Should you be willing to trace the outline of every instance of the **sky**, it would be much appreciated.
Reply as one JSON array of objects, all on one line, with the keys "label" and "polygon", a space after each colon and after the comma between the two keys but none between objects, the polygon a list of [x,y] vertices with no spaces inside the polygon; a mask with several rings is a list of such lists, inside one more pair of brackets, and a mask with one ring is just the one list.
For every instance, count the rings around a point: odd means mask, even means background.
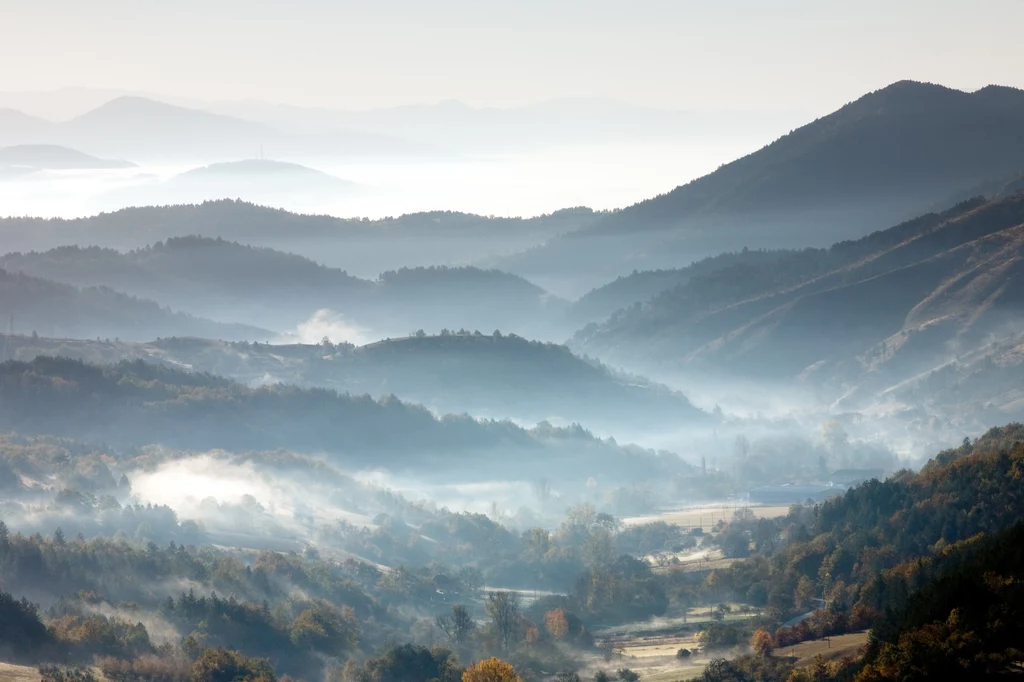
[{"label": "sky", "polygon": [[511,106],[566,96],[609,97],[636,104],[672,109],[805,111],[822,115],[867,92],[901,79],[925,80],[971,91],[990,83],[1024,87],[1024,44],[1018,33],[1024,22],[1024,0],[860,0],[856,2],[788,0],[501,0],[0,0],[0,91],[33,91],[72,87],[115,89],[205,100],[251,99],[305,106],[358,109],[455,99],[477,106]]}]

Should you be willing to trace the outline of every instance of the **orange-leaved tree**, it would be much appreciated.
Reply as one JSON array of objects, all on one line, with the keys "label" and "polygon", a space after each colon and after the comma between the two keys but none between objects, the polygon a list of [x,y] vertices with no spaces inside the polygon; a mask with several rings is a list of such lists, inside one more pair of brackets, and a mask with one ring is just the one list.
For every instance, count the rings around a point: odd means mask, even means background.
[{"label": "orange-leaved tree", "polygon": [[523,682],[512,665],[499,659],[493,657],[470,666],[463,672],[462,682]]}]

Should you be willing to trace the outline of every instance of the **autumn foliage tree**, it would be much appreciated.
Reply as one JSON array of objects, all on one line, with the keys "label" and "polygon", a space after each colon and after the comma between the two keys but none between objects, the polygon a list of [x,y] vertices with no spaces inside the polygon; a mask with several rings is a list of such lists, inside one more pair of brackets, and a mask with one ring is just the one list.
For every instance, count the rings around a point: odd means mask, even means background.
[{"label": "autumn foliage tree", "polygon": [[469,666],[463,674],[461,682],[523,682],[512,665],[499,659],[493,657]]},{"label": "autumn foliage tree", "polygon": [[561,640],[568,634],[569,628],[569,624],[564,610],[560,608],[549,611],[545,615],[545,629],[552,638],[556,640]]},{"label": "autumn foliage tree", "polygon": [[774,648],[774,644],[772,636],[765,628],[758,628],[753,634],[751,640],[751,647],[757,654],[764,657],[770,655]]}]

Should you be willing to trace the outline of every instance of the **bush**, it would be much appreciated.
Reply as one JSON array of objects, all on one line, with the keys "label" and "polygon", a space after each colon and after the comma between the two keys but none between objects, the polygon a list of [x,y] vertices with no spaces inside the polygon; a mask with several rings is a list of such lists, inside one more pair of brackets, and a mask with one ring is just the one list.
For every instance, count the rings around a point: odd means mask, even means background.
[{"label": "bush", "polygon": [[55,665],[42,665],[38,669],[41,678],[41,682],[97,682],[95,677],[89,669],[78,666],[69,668]]}]

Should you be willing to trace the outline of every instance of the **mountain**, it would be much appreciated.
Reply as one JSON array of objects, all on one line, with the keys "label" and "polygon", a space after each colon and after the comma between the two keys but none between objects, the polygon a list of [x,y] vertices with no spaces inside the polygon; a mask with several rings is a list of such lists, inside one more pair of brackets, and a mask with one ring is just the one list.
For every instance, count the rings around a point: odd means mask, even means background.
[{"label": "mountain", "polygon": [[101,200],[109,200],[120,205],[151,205],[196,204],[228,197],[264,203],[283,203],[300,200],[306,206],[327,205],[341,197],[353,194],[359,188],[356,184],[303,165],[264,159],[247,159],[239,161],[216,163],[192,169],[165,180],[156,179],[120,188],[104,193]]},{"label": "mountain", "polygon": [[710,112],[665,110],[633,105],[609,98],[563,98],[507,108],[474,107],[456,100],[373,109],[365,111],[342,111],[270,104],[251,101],[217,102],[205,106],[209,111],[265,123],[281,130],[326,132],[339,129],[360,131],[391,136],[462,152],[483,153],[514,152],[572,145],[600,145],[653,142],[705,141],[709,138],[747,139],[752,143],[773,138],[799,120],[797,114],[790,112]]},{"label": "mountain", "polygon": [[946,380],[958,377],[968,380],[960,359],[996,370],[995,357],[1007,372],[1017,364],[1011,349],[1019,345],[1024,296],[1021,261],[1024,244],[1024,192],[997,200],[972,199],[942,213],[930,214],[858,240],[795,253],[772,267],[738,266],[686,283],[578,333],[572,345],[576,349],[632,366],[652,364],[776,378],[800,379],[827,387],[844,409],[859,409],[878,400],[912,396],[911,386],[930,404],[982,419],[1003,407],[1013,415],[1021,414],[1019,394],[994,379],[992,371],[959,400],[952,394],[927,396],[926,386],[953,386]]},{"label": "mountain", "polygon": [[117,337],[135,340],[165,335],[191,335],[232,340],[264,340],[273,336],[271,332],[251,326],[222,324],[171,311],[151,301],[134,298],[105,287],[87,287],[83,289],[18,273],[0,270],[0,318],[5,328],[25,333],[40,333],[53,337],[91,338],[96,337]]},{"label": "mountain", "polygon": [[857,237],[876,229],[966,197],[975,186],[1020,172],[1024,166],[1024,90],[992,86],[970,93],[930,84],[903,81],[866,95],[827,116],[791,132],[766,147],[672,191],[605,216],[589,228],[495,265],[530,277],[549,270],[555,262],[608,276],[639,269],[677,266],[680,260],[737,248],[820,246],[842,239]]},{"label": "mountain", "polygon": [[467,267],[404,268],[383,273],[375,281],[364,280],[297,255],[215,239],[196,237],[170,238],[145,248],[124,252],[100,248],[63,247],[44,252],[14,253],[0,257],[0,267],[81,286],[106,286],[199,315],[237,323],[251,323],[289,332],[324,310],[319,323],[330,326],[332,320],[362,329],[366,337],[403,336],[420,327],[433,330],[451,326],[491,331],[496,328],[524,333],[534,330],[546,331],[559,317],[565,303],[519,276]]},{"label": "mountain", "polygon": [[591,223],[599,214],[584,208],[568,209],[533,218],[499,218],[444,211],[412,214],[375,220],[337,218],[324,215],[305,215],[234,200],[222,200],[204,204],[131,208],[79,219],[0,218],[0,238],[6,251],[45,250],[69,244],[91,245],[121,249],[136,249],[168,238],[198,235],[287,250],[365,277],[375,277],[382,271],[422,265],[457,265],[517,251]]},{"label": "mountain", "polygon": [[102,367],[67,359],[37,358],[29,363],[13,361],[0,364],[0,399],[6,407],[0,414],[0,428],[28,434],[40,433],[100,441],[115,446],[145,443],[200,450],[221,449],[237,450],[288,448],[294,451],[324,453],[330,461],[354,469],[367,468],[417,472],[426,478],[439,475],[448,480],[523,480],[526,466],[550,475],[569,476],[581,486],[591,474],[603,479],[633,480],[691,469],[676,456],[598,440],[580,428],[555,429],[545,424],[529,431],[507,422],[478,421],[466,416],[435,417],[427,409],[391,398],[376,401],[320,389],[301,389],[284,385],[249,388],[226,379],[139,362]]},{"label": "mountain", "polygon": [[567,315],[578,327],[593,322],[602,321],[617,311],[635,304],[645,302],[661,293],[684,284],[694,278],[704,276],[740,264],[774,263],[791,254],[788,250],[744,250],[736,252],[728,252],[696,261],[683,268],[645,271],[636,271],[590,291],[573,303]]},{"label": "mountain", "polygon": [[133,167],[136,165],[126,161],[101,159],[72,149],[55,145],[20,145],[0,148],[0,166],[17,166],[38,169],[65,170],[116,169]]},{"label": "mountain", "polygon": [[642,378],[618,373],[596,362],[577,357],[563,346],[529,341],[514,335],[447,334],[391,339],[357,347],[348,344],[263,346],[197,339],[166,339],[145,343],[61,340],[12,336],[2,342],[10,359],[30,360],[39,355],[67,357],[90,362],[112,362],[141,359],[153,363],[222,375],[249,385],[283,382],[308,387],[330,388],[355,395],[395,395],[403,400],[422,404],[440,413],[468,413],[478,417],[511,418],[530,425],[543,421],[587,424],[602,432],[620,434],[710,420],[681,394]]},{"label": "mountain", "polygon": [[140,161],[193,161],[197,159],[216,161],[251,157],[263,147],[273,155],[309,158],[342,157],[353,155],[413,156],[438,155],[438,151],[419,144],[371,133],[358,133],[339,130],[321,134],[285,133],[267,125],[136,96],[121,96],[67,121],[52,123],[17,113],[8,113],[2,117],[18,124],[0,134],[0,144],[58,144],[86,150],[95,155],[130,158]]},{"label": "mountain", "polygon": [[39,144],[51,142],[56,135],[55,131],[56,125],[45,119],[34,117],[12,109],[0,109],[0,145]]}]

